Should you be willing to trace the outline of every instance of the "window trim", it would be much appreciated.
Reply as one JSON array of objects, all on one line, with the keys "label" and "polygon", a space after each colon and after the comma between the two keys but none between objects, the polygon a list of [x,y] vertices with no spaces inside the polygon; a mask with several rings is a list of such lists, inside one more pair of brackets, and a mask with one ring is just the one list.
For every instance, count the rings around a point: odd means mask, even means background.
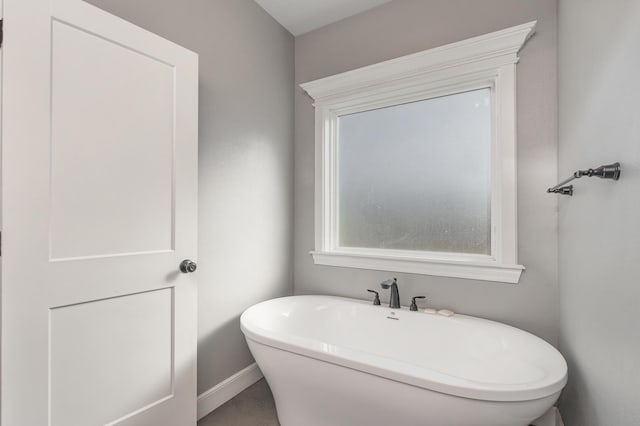
[{"label": "window trim", "polygon": [[[311,252],[315,264],[504,282],[517,283],[524,268],[517,261],[516,137],[516,65],[518,61],[518,52],[535,31],[536,21],[525,24],[310,82],[300,85],[314,100],[315,112],[315,250]],[[339,247],[337,243],[337,131],[338,117],[342,115],[448,95],[483,88],[491,89],[492,115],[492,146],[491,255],[482,255]]]}]

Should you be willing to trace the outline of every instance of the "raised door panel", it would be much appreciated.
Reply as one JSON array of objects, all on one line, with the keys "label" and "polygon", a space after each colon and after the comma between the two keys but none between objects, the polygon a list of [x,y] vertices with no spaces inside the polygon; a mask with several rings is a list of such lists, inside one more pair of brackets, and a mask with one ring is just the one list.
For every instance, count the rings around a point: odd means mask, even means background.
[{"label": "raised door panel", "polygon": [[158,59],[79,28],[54,20],[52,24],[51,137],[51,260],[173,250],[174,126],[174,67]]},{"label": "raised door panel", "polygon": [[51,426],[78,426],[116,424],[173,396],[173,323],[174,289],[167,288],[159,290],[67,306],[56,307],[50,310],[51,408]]}]

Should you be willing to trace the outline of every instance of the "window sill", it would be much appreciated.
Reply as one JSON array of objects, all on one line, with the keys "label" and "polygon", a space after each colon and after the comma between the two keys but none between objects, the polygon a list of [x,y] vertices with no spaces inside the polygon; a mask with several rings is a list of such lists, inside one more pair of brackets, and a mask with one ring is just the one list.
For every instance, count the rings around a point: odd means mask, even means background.
[{"label": "window sill", "polygon": [[413,256],[392,256],[388,255],[334,252],[327,252],[311,251],[315,265],[355,268],[437,276],[509,283],[518,283],[521,274],[525,267],[520,265],[505,265],[492,261],[472,261],[429,259]]}]

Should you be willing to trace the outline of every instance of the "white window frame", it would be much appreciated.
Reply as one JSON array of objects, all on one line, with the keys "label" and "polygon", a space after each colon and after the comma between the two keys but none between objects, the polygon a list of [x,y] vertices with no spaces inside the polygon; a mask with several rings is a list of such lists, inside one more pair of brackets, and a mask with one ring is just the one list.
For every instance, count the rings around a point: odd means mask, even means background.
[{"label": "white window frame", "polygon": [[[315,112],[315,250],[311,252],[315,264],[514,283],[518,282],[524,268],[517,260],[516,133],[516,67],[519,51],[535,31],[536,21],[525,24],[310,82],[300,85],[314,100]],[[433,98],[483,88],[491,89],[492,115],[491,172],[491,255],[484,255],[344,247],[338,246],[338,199],[337,170],[338,118],[343,115]]]}]

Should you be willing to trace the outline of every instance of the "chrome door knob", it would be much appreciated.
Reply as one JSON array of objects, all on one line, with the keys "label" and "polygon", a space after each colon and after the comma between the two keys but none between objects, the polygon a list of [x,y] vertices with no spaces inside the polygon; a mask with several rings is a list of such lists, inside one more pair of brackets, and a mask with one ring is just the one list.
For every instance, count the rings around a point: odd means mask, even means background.
[{"label": "chrome door knob", "polygon": [[189,259],[186,259],[181,262],[179,267],[181,272],[184,273],[191,273],[195,272],[197,268],[197,264]]}]

